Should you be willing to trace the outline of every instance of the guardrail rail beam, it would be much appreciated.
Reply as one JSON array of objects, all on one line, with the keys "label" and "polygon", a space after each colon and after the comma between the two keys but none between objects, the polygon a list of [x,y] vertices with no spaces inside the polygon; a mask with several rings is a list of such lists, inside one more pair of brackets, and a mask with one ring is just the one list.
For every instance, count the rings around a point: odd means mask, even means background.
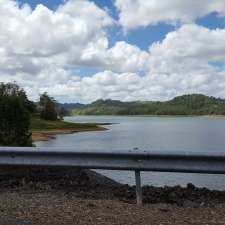
[{"label": "guardrail rail beam", "polygon": [[60,167],[72,167],[88,169],[120,170],[135,171],[136,193],[137,201],[138,206],[142,204],[141,171],[164,172],[194,173],[217,174],[225,174],[225,152],[218,152],[214,151],[208,152],[197,151],[193,152],[173,151],[167,151],[163,152],[159,150],[152,151],[135,151],[127,150],[129,151],[120,150],[108,152],[109,151],[94,151],[90,150],[82,151],[77,151],[77,149],[71,148],[63,148],[65,147],[57,148],[35,147],[28,148],[22,147],[0,147],[0,165],[17,166],[37,166],[41,167],[44,166],[51,167],[49,166]]}]

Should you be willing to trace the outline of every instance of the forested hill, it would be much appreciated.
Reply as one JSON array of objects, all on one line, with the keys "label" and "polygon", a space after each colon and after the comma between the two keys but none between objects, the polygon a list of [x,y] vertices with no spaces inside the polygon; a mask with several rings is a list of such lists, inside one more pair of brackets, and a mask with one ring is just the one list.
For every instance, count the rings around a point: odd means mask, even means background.
[{"label": "forested hill", "polygon": [[142,101],[130,102],[123,102],[115,100],[98,100],[90,104],[84,105],[81,104],[74,108],[73,107],[72,114],[75,115],[225,115],[225,100],[220,98],[210,97],[200,94],[192,94],[190,95],[185,95],[176,97],[171,100],[162,102],[158,101],[148,101],[140,102]]}]

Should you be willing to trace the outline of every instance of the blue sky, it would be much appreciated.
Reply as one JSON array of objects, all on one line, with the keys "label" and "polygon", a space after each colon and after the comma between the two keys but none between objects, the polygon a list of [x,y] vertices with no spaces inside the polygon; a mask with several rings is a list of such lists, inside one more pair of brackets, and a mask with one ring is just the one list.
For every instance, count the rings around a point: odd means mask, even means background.
[{"label": "blue sky", "polygon": [[[2,0],[0,7],[0,34],[2,42],[0,48],[0,82],[16,81],[26,90],[30,98],[35,99],[41,93],[46,91],[61,102],[90,102],[100,98],[109,98],[127,101],[140,100],[166,100],[182,94],[199,93],[225,98],[225,0],[184,0],[180,1],[174,0],[161,1],[149,0],[59,0]],[[25,3],[31,7],[26,8]]]},{"label": "blue sky", "polygon": [[[111,46],[117,41],[123,40],[131,44],[136,45],[140,48],[144,50],[148,49],[151,44],[157,41],[162,41],[165,37],[167,33],[174,30],[174,27],[168,24],[164,23],[160,23],[152,26],[142,27],[126,33],[125,35],[120,26],[116,26],[110,29],[109,38]],[[206,16],[196,19],[196,23],[211,29],[221,28],[225,28],[225,22],[223,17],[219,17],[217,13],[213,12]],[[20,0],[21,3],[27,3],[34,9],[38,4],[42,4],[46,6],[51,9],[55,10],[59,4],[63,4],[64,0]],[[92,0],[95,4],[102,8],[107,8],[109,11],[109,13],[113,18],[118,19],[118,11],[115,6],[113,0]]]},{"label": "blue sky", "polygon": [[59,4],[63,3],[63,1],[61,0],[20,0],[19,2],[23,4],[24,3],[28,3],[33,9],[37,6],[35,5],[42,4],[48,7],[49,8],[54,10]]},{"label": "blue sky", "polygon": [[[162,23],[160,24],[143,28],[142,27],[126,34],[124,34],[123,30],[118,26],[113,27],[109,31],[109,37],[110,45],[112,45],[117,41],[123,40],[129,43],[136,45],[142,49],[148,49],[148,48],[153,42],[157,41],[161,41],[170,30],[171,32],[174,28],[172,26]],[[63,0],[20,0],[21,3],[27,3],[34,9],[38,4],[42,4],[53,10],[55,10],[56,9],[58,5],[63,4]],[[118,19],[118,10],[115,8],[113,0],[95,0],[94,3],[100,7],[109,10],[109,13],[113,18]],[[207,25],[207,21],[203,21],[206,23]]]}]

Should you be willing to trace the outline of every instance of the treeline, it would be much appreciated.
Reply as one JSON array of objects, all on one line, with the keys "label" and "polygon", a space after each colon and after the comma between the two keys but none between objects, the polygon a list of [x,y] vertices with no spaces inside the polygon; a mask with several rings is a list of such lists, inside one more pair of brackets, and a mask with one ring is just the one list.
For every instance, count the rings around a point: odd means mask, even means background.
[{"label": "treeline", "polygon": [[28,99],[26,92],[15,83],[0,83],[0,146],[32,146],[31,134],[30,127],[32,117],[39,117],[45,120],[52,120],[52,121],[61,119],[67,113],[66,110],[59,106],[59,104],[51,97],[46,93],[41,94],[39,102],[33,102]]},{"label": "treeline", "polygon": [[225,115],[225,100],[219,98],[211,97],[200,94],[190,94],[176,97],[169,101],[159,102],[161,101],[148,101],[140,102],[142,101],[130,102],[123,102],[115,100],[98,100],[90,104],[84,105],[77,105],[72,111],[72,115],[172,115],[176,116],[181,115]]}]

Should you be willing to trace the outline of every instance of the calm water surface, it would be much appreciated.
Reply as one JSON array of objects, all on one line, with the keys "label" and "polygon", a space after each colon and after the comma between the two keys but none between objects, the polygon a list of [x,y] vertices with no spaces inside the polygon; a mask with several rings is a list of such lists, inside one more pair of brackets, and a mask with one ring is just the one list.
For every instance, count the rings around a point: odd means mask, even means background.
[{"label": "calm water surface", "polygon": [[[84,132],[65,135],[58,135],[57,138],[46,142],[36,142],[36,146],[55,147],[73,147],[75,151],[90,149],[96,150],[107,151],[120,150],[120,151],[136,149],[148,151],[154,150],[161,151],[166,151],[173,150],[189,152],[194,151],[225,152],[225,118],[190,117],[139,117],[117,116],[76,116],[74,117],[66,117],[65,120],[67,121],[83,123],[87,122],[106,123],[113,123],[115,124],[104,126],[109,129],[106,131]],[[213,189],[225,189],[225,175],[219,175],[182,174],[175,173],[142,172],[142,180],[143,184],[159,186],[169,185],[170,186],[179,185],[183,186],[190,182],[200,187],[204,186]],[[134,184],[134,177],[133,172],[122,171],[106,171],[100,170],[101,173],[122,183]]]}]

